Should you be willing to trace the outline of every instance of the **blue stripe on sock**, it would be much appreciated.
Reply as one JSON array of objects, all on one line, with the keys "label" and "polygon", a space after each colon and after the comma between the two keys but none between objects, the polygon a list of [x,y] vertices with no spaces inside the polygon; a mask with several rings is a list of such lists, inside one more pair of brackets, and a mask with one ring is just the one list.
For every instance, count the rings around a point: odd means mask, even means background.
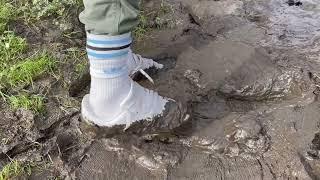
[{"label": "blue stripe on sock", "polygon": [[129,51],[127,50],[125,51],[115,53],[107,54],[99,54],[89,51],[87,51],[88,55],[94,57],[98,59],[105,59],[114,58],[126,55],[126,53],[127,55]]},{"label": "blue stripe on sock", "polygon": [[107,45],[122,44],[129,44],[133,41],[132,40],[131,38],[124,38],[126,39],[112,40],[99,40],[87,39],[87,42],[90,43],[103,45]]}]

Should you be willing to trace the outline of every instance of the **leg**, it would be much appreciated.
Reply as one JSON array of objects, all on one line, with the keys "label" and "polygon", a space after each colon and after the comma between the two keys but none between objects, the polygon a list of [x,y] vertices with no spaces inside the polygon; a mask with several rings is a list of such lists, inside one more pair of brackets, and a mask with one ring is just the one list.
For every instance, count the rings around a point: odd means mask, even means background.
[{"label": "leg", "polygon": [[[129,76],[129,72],[133,69],[137,69],[135,65],[141,66],[150,65],[158,65],[151,60],[143,59],[131,53],[130,48],[132,40],[130,31],[138,24],[138,0],[84,0],[86,10],[80,14],[80,20],[85,23],[87,32],[87,50],[90,63],[91,85],[90,94],[85,96],[82,103],[82,116],[87,120],[101,126],[127,125],[127,127],[134,122],[148,119],[149,123],[156,117],[162,116],[166,105],[170,103],[170,108],[175,102],[160,96],[156,93],[146,89],[134,82]],[[181,123],[175,123],[169,122],[167,117],[166,124],[171,124],[170,128]],[[166,110],[167,114],[173,115],[172,112]],[[175,119],[179,122],[183,117]],[[172,108],[174,111],[178,108]],[[156,122],[160,121],[158,117]],[[159,123],[163,127],[163,124]]]},{"label": "leg", "polygon": [[85,24],[86,30],[94,34],[101,34],[118,35],[127,33],[133,30],[138,24],[139,4],[139,0],[84,0],[85,9],[80,15],[80,21]]},{"label": "leg", "polygon": [[[139,23],[138,17],[139,13],[139,0],[84,0],[85,9],[80,15],[80,21],[85,24],[86,30],[87,31],[93,34],[101,34],[118,35],[128,33],[132,31]],[[136,72],[153,67],[160,69],[163,67],[162,65],[157,63],[150,59],[147,59],[135,54],[130,50],[128,57],[128,69],[131,76],[135,74]],[[146,75],[148,79],[152,81],[150,77]]]}]

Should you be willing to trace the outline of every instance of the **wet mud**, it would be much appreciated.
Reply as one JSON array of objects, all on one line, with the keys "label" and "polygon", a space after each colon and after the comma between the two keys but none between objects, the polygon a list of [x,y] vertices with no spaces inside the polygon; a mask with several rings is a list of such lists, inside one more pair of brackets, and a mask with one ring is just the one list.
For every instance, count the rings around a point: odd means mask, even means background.
[{"label": "wet mud", "polygon": [[[218,1],[204,0],[171,0],[167,2],[173,7],[172,17],[176,23],[174,28],[153,30],[147,40],[135,42],[134,49],[138,52],[164,64],[166,68],[157,72],[150,70],[156,85],[151,84],[146,80],[138,77],[139,83],[148,88],[157,90],[161,95],[169,97],[181,102],[188,110],[190,120],[171,132],[163,133],[137,133],[128,131],[114,132],[86,125],[81,119],[79,108],[69,108],[61,110],[62,99],[73,101],[78,105],[83,95],[87,93],[90,80],[87,73],[74,82],[66,94],[59,94],[61,101],[54,100],[50,106],[49,117],[35,124],[34,117],[26,112],[18,112],[10,115],[0,111],[0,125],[2,139],[6,140],[5,146],[1,145],[1,164],[9,160],[6,156],[37,161],[41,157],[48,157],[54,165],[54,169],[34,175],[30,179],[43,179],[48,174],[58,174],[67,179],[170,179],[174,180],[201,179],[255,180],[262,179],[320,179],[320,103],[318,98],[320,81],[319,68],[320,0],[297,1],[277,0],[260,0],[250,1],[222,0]],[[156,1],[145,1],[146,7],[152,8],[157,5]]]}]

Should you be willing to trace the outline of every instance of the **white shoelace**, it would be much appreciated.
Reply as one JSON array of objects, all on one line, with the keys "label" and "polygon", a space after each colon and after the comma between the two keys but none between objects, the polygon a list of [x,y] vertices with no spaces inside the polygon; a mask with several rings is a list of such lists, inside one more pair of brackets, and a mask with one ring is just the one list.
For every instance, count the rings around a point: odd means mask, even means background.
[{"label": "white shoelace", "polygon": [[[141,55],[136,54],[132,53],[133,57],[134,62],[135,60],[136,68],[133,70],[132,71],[131,75],[132,75],[139,71],[139,72],[143,75],[153,84],[154,84],[154,80],[144,71],[142,66],[143,64],[143,59]],[[152,66],[153,65],[149,65],[145,68],[148,68]]]},{"label": "white shoelace", "polygon": [[139,71],[142,75],[146,77],[153,85],[154,83],[153,79],[149,76],[150,75],[143,70],[143,69],[152,67],[153,66],[154,66],[159,69],[160,69],[164,66],[160,64],[157,65],[151,62],[145,62],[148,63],[146,67],[141,66],[144,64],[143,57],[141,55],[132,53],[133,59],[136,65],[134,70],[132,70],[131,76],[135,74],[135,73]]}]

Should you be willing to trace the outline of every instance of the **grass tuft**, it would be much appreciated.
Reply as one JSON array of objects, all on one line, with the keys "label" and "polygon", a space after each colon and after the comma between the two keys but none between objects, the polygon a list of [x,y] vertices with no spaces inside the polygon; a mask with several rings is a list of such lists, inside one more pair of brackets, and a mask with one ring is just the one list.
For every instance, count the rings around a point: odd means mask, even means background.
[{"label": "grass tuft", "polygon": [[148,32],[155,28],[159,29],[164,28],[170,28],[174,27],[175,22],[174,21],[171,16],[172,16],[173,12],[173,7],[169,5],[163,0],[162,0],[160,5],[159,8],[153,10],[148,12],[142,11],[141,10],[138,17],[139,21],[139,22],[138,26],[134,29],[133,34],[137,41],[141,40],[147,36]]},{"label": "grass tuft", "polygon": [[34,81],[41,76],[50,73],[56,66],[56,62],[52,56],[45,52],[41,53],[37,53],[31,57],[25,58],[25,53],[27,49],[27,43],[25,39],[17,36],[12,32],[5,32],[0,38],[0,94],[2,98],[8,102],[12,109],[16,109],[21,108],[34,111],[34,112],[39,113],[43,112],[44,108],[44,97],[36,95],[31,95],[18,93],[15,97],[14,95],[6,94],[7,90],[11,90],[16,88],[20,89],[33,84]]},{"label": "grass tuft", "polygon": [[17,36],[12,32],[4,32],[0,38],[0,71],[7,68],[12,64],[16,62],[21,54],[26,51],[27,47],[27,43],[25,39]]},{"label": "grass tuft", "polygon": [[53,58],[47,54],[46,53],[42,53],[42,54],[29,58],[24,61],[17,63],[13,65],[9,68],[4,70],[0,73],[0,80],[1,78],[0,86],[5,87],[11,87],[13,88],[19,86],[19,87],[23,87],[32,84],[34,80],[45,73],[49,73],[55,66],[55,62]]},{"label": "grass tuft", "polygon": [[148,19],[146,15],[145,15],[143,11],[141,11],[138,17],[139,21],[139,22],[138,26],[134,29],[133,34],[136,39],[139,40],[143,39],[146,35],[149,30],[150,32],[150,28],[148,24]]},{"label": "grass tuft", "polygon": [[[46,52],[40,53],[36,52],[33,56],[28,56],[28,45],[25,38],[17,36],[14,32],[6,31],[11,20],[15,20],[19,13],[23,9],[22,6],[18,6],[16,5],[26,3],[26,1],[19,2],[11,0],[0,0],[0,95],[2,99],[9,103],[10,106],[14,109],[22,108],[38,112],[42,112],[44,108],[44,97],[36,95],[32,95],[25,93],[23,95],[21,89],[32,85],[35,80],[43,75],[51,73],[56,66],[56,62],[54,58]],[[36,0],[28,1],[36,4]]]},{"label": "grass tuft", "polygon": [[20,108],[26,109],[27,110],[31,110],[34,112],[40,113],[44,112],[44,97],[39,95],[26,95],[20,94],[16,96],[12,96],[8,97],[8,99],[12,109],[16,110]]},{"label": "grass tuft", "polygon": [[32,21],[37,21],[42,19],[45,18],[53,16],[53,17],[58,18],[64,19],[69,13],[70,9],[78,8],[82,6],[82,0],[30,0],[28,1],[22,1],[22,3],[19,3],[15,5],[17,6],[19,13],[20,11],[20,16],[24,17],[24,18],[27,22]]},{"label": "grass tuft", "polygon": [[17,177],[25,173],[29,175],[31,174],[31,166],[29,165],[24,165],[18,161],[12,161],[12,162],[3,167],[3,168],[0,172],[0,180],[9,180]]},{"label": "grass tuft", "polygon": [[15,96],[13,95],[7,95],[6,92],[8,89],[23,88],[27,86],[32,85],[34,81],[39,77],[49,73],[55,68],[56,62],[52,56],[45,52],[38,54],[32,56],[28,58],[23,57],[27,49],[27,43],[25,39],[17,36],[12,32],[4,32],[0,38],[0,94],[3,99],[8,102],[12,109],[16,109],[21,108],[34,111],[34,112],[39,113],[44,112],[44,97],[36,95],[19,94]]},{"label": "grass tuft", "polygon": [[[72,64],[73,62],[75,65],[75,69],[74,71],[77,76],[83,73],[88,65],[88,62],[86,52],[84,49],[80,49],[76,47],[74,47],[67,49],[68,53],[67,54],[67,58],[68,60],[72,60]],[[71,62],[66,62],[66,63],[70,63]]]},{"label": "grass tuft", "polygon": [[15,8],[10,4],[8,0],[0,0],[0,32],[2,32],[6,30],[7,25],[10,21],[11,20],[15,17]]}]

